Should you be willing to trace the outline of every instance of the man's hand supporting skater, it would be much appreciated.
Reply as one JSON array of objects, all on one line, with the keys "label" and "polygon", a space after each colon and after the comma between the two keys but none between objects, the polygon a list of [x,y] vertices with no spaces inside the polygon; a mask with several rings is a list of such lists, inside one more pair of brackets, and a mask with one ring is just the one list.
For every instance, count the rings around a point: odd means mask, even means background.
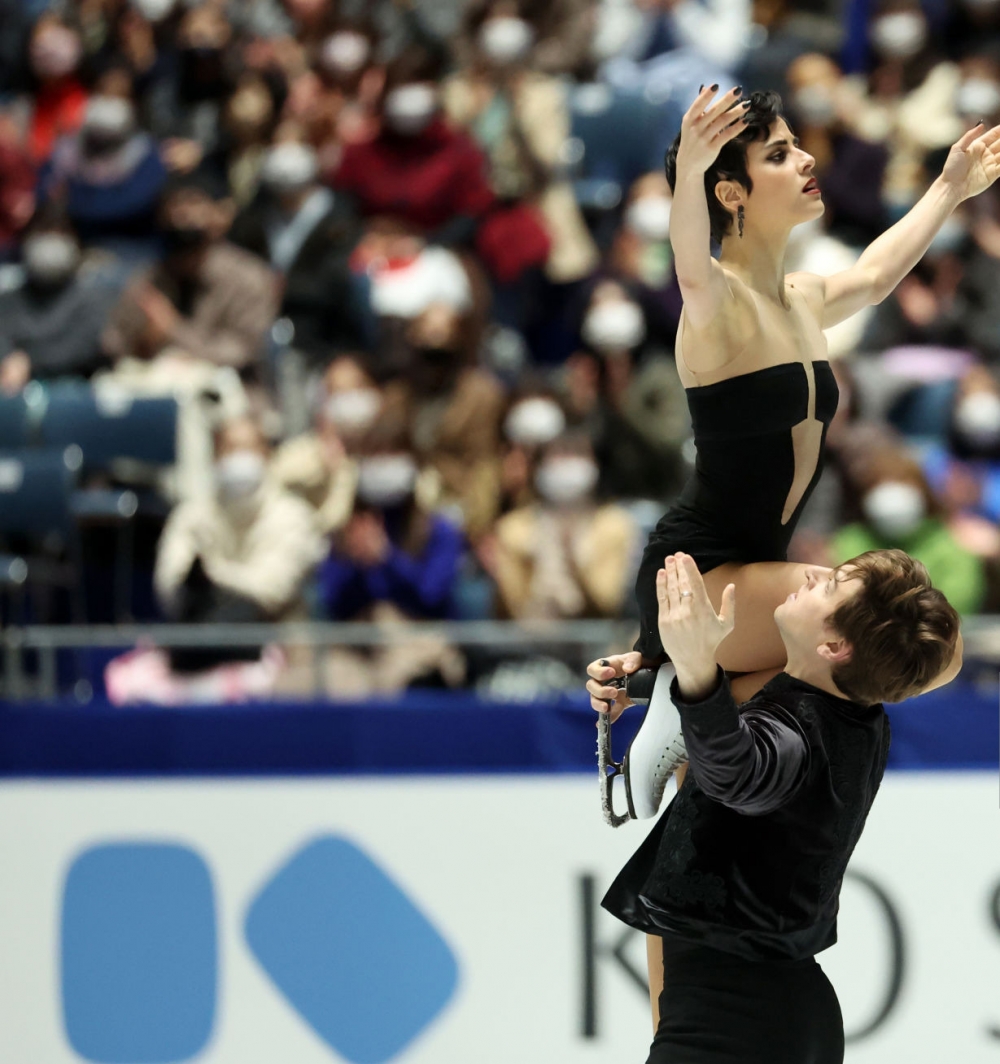
[{"label": "man's hand supporting skater", "polygon": [[666,557],[663,569],[657,572],[656,588],[659,605],[658,628],[663,647],[676,669],[677,683],[681,697],[686,702],[701,702],[715,690],[719,682],[719,671],[715,660],[718,646],[733,629],[735,617],[735,587],[730,583],[723,593],[720,613],[716,614],[697,566],[689,555],[680,553]]}]

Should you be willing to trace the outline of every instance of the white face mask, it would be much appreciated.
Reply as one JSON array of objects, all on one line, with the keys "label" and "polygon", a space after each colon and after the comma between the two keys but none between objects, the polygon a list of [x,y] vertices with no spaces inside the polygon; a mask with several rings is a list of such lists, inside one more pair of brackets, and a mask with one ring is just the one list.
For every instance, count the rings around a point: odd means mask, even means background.
[{"label": "white face mask", "polygon": [[589,310],[584,320],[581,332],[583,339],[601,353],[636,348],[646,336],[645,322],[641,308],[633,302],[626,300],[615,300],[598,304]]},{"label": "white face mask", "polygon": [[836,117],[836,104],[833,94],[827,86],[818,84],[804,86],[793,93],[792,100],[792,110],[800,116],[805,124],[815,126],[827,126]]},{"label": "white face mask", "polygon": [[66,234],[56,233],[41,233],[29,237],[25,240],[22,249],[22,257],[27,274],[32,281],[44,285],[59,285],[68,280],[76,271],[80,258],[80,251],[76,241]]},{"label": "white face mask", "polygon": [[135,110],[131,101],[118,97],[104,96],[92,96],[87,103],[83,119],[82,128],[87,132],[109,140],[123,140],[133,130],[135,121]]},{"label": "white face mask", "polygon": [[356,388],[333,393],[326,399],[323,409],[325,418],[337,431],[355,435],[365,431],[374,423],[380,412],[382,404],[381,392],[374,388]]},{"label": "white face mask", "polygon": [[397,87],[386,94],[383,109],[385,120],[389,127],[399,134],[414,135],[421,133],[433,120],[438,108],[437,94],[434,88],[426,84],[416,83]]},{"label": "white face mask", "polygon": [[926,253],[929,257],[957,251],[963,244],[967,236],[967,229],[963,221],[951,214],[945,220],[933,238]]},{"label": "white face mask", "polygon": [[318,162],[316,150],[310,145],[294,142],[284,142],[272,146],[266,154],[261,171],[261,181],[270,190],[278,194],[299,191],[309,185],[315,179],[318,172]]},{"label": "white face mask", "polygon": [[926,515],[926,508],[923,493],[915,485],[898,481],[885,481],[868,492],[862,500],[862,509],[867,519],[882,536],[889,540],[905,540],[919,528]]},{"label": "white face mask", "polygon": [[343,30],[327,38],[322,47],[320,60],[324,68],[334,73],[354,74],[364,66],[368,59],[371,51],[368,39],[360,34]]},{"label": "white face mask", "polygon": [[955,104],[956,109],[960,115],[970,118],[977,118],[995,115],[1000,109],[1000,85],[988,78],[971,77],[964,80],[957,89]]},{"label": "white face mask", "polygon": [[31,45],[30,54],[32,68],[40,77],[53,79],[63,77],[73,72],[79,63],[82,53],[81,39],[71,30],[62,26],[50,26],[36,37]]},{"label": "white face mask", "polygon": [[487,19],[482,25],[479,34],[479,45],[483,52],[489,59],[498,64],[511,64],[523,59],[531,49],[535,36],[532,26],[521,18],[501,16]]},{"label": "white face mask", "polygon": [[625,217],[626,225],[642,239],[651,242],[661,242],[668,239],[672,204],[671,198],[660,195],[647,195],[639,198],[629,205]]},{"label": "white face mask", "polygon": [[412,495],[417,475],[417,468],[414,459],[408,454],[388,454],[365,458],[360,462],[357,492],[359,499],[366,505],[379,508],[392,507],[403,503]]},{"label": "white face mask", "polygon": [[132,7],[143,17],[149,21],[156,23],[166,18],[174,9],[176,0],[131,0]]},{"label": "white face mask", "polygon": [[259,452],[248,450],[238,450],[225,455],[215,462],[215,481],[219,500],[224,504],[238,504],[247,500],[257,492],[263,482],[266,466],[264,457]]},{"label": "white face mask", "polygon": [[880,16],[872,24],[870,33],[872,44],[884,57],[903,60],[911,58],[920,52],[926,42],[927,36],[927,25],[923,16],[916,12],[908,12],[904,11]]},{"label": "white face mask", "polygon": [[1000,397],[993,392],[979,391],[968,395],[959,401],[954,412],[954,423],[956,431],[972,447],[985,450],[995,448],[1000,442]]},{"label": "white face mask", "polygon": [[561,435],[565,428],[565,417],[560,407],[553,401],[539,397],[521,400],[511,408],[504,422],[503,430],[506,437],[510,442],[526,446],[537,446],[547,443]]},{"label": "white face mask", "polygon": [[599,473],[597,465],[589,457],[568,455],[546,459],[539,467],[535,476],[535,486],[541,496],[553,505],[564,505],[577,502],[590,495],[597,483]]}]

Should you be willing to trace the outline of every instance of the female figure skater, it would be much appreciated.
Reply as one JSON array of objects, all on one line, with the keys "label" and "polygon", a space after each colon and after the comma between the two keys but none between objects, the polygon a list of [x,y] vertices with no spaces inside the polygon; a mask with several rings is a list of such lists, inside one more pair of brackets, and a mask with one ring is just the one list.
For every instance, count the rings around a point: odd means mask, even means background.
[{"label": "female figure skater", "polygon": [[[868,247],[853,268],[830,277],[784,273],[783,260],[788,234],[796,224],[818,217],[824,210],[810,155],[801,150],[781,111],[776,93],[754,93],[744,100],[738,87],[712,103],[718,85],[702,90],[684,117],[680,134],[666,155],[666,173],[675,195],[670,234],[684,305],[676,343],[677,367],[687,390],[698,453],[696,472],[679,499],[651,534],[635,584],[640,607],[640,635],[633,652],[592,663],[588,668],[592,706],[614,721],[630,700],[614,681],[664,659],[657,623],[656,575],[666,555],[681,551],[693,558],[715,610],[731,611],[734,598],[740,605],[735,625],[718,646],[715,659],[725,670],[743,674],[733,687],[737,702],[746,699],[783,668],[787,656],[773,613],[790,595],[811,585],[811,567],[786,562],[786,551],[798,518],[817,480],[826,431],[836,409],[837,394],[822,330],[885,298],[921,258],[939,227],[960,202],[986,190],[1000,174],[1000,127],[985,131],[981,122],[953,145],[940,176],[908,214]],[[664,781],[657,774],[664,730],[653,711],[669,698],[654,698],[632,750],[648,735],[641,766],[633,764],[631,788],[639,816],[655,814]],[[653,1004],[662,975],[658,940],[650,939]],[[961,665],[960,639],[950,664],[927,689],[949,681]],[[711,257],[710,238],[722,245],[719,260]]]}]

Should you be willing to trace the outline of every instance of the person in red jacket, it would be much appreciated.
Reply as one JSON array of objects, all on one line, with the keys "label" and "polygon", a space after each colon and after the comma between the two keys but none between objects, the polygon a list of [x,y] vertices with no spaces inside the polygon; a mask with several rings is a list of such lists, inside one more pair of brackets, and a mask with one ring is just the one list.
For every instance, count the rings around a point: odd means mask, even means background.
[{"label": "person in red jacket", "polygon": [[372,140],[347,144],[332,180],[335,188],[354,195],[364,216],[391,216],[413,225],[428,242],[457,247],[474,243],[493,277],[505,283],[514,279],[526,268],[544,263],[549,253],[549,237],[539,217],[525,205],[499,205],[488,182],[486,156],[468,135],[450,127],[442,117],[438,83],[443,72],[440,58],[416,45],[400,55],[387,69],[380,119],[382,129]]}]

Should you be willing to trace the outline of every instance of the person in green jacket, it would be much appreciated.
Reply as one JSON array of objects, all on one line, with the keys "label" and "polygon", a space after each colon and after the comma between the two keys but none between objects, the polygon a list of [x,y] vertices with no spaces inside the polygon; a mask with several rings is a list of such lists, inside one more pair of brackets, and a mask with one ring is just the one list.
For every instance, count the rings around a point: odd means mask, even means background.
[{"label": "person in green jacket", "polygon": [[925,565],[935,586],[961,614],[975,613],[980,607],[986,594],[986,578],[982,560],[959,545],[949,528],[941,505],[934,495],[918,462],[905,451],[893,449],[876,454],[856,475],[862,519],[847,525],[834,534],[831,545],[832,564],[836,565],[869,550],[893,547],[901,548]]}]

